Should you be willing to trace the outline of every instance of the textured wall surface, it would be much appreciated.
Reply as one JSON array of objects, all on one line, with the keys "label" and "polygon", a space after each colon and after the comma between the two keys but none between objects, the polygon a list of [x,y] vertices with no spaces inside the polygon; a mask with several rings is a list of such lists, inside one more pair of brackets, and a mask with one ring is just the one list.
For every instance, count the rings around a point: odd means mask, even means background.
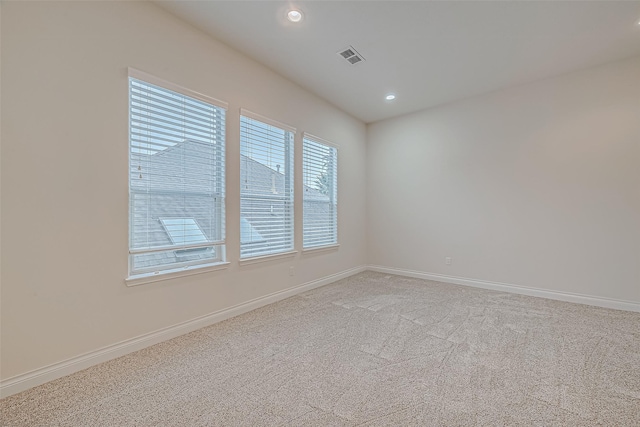
[{"label": "textured wall surface", "polygon": [[[626,60],[484,95],[406,116],[369,125],[367,138],[368,218],[368,263],[377,265],[640,303],[640,57]],[[445,257],[452,257],[451,266],[445,263]]]},{"label": "textured wall surface", "polygon": [[[2,4],[2,333],[1,374],[4,379],[250,300],[365,264],[365,125],[313,95],[148,2],[8,2]],[[227,270],[126,288],[128,245],[128,92],[127,67],[132,67],[190,89],[229,103],[227,118],[227,254],[231,264]],[[239,190],[240,182],[239,111],[242,107],[339,144],[339,250],[249,266],[239,267]],[[302,192],[297,188],[296,229],[301,230]],[[301,144],[296,147],[297,172],[301,183]],[[302,247],[302,234],[296,233],[297,247]],[[295,276],[289,277],[289,266],[295,266]]]}]

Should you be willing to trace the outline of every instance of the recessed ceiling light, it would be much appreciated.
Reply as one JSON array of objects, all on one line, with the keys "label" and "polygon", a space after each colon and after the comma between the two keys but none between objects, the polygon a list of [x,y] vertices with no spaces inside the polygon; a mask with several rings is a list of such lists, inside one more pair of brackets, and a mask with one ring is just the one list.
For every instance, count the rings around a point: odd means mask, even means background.
[{"label": "recessed ceiling light", "polygon": [[388,101],[391,101],[395,99],[396,97],[396,95],[394,94],[389,94],[384,98]]},{"label": "recessed ceiling light", "polygon": [[301,21],[303,17],[302,13],[300,11],[293,9],[295,10],[290,10],[287,14],[287,19],[292,22],[296,23]]}]

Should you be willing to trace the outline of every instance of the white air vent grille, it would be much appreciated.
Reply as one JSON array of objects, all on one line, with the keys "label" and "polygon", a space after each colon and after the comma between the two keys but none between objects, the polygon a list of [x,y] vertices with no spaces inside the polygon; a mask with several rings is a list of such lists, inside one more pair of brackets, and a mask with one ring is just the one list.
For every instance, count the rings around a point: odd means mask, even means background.
[{"label": "white air vent grille", "polygon": [[348,47],[337,52],[338,54],[339,55],[353,65],[363,62],[365,59],[351,46]]},{"label": "white air vent grille", "polygon": [[347,49],[339,53],[342,57],[346,59],[355,55],[356,55],[354,51],[350,49]]}]

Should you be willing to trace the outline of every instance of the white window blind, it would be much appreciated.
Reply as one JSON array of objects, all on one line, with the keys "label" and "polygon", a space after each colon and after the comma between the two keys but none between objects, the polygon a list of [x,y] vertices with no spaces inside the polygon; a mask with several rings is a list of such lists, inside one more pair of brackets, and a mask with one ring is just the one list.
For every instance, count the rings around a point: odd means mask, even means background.
[{"label": "white window blind", "polygon": [[192,268],[224,261],[225,242],[224,201],[225,157],[224,153],[226,109],[209,102],[202,96],[194,97],[130,76],[129,89],[130,173],[129,178],[130,210],[129,232],[130,276]]},{"label": "white window blind", "polygon": [[243,110],[240,122],[241,126],[240,145],[241,163],[240,167],[241,179],[240,195],[241,199],[241,258],[245,258],[275,254],[291,251],[294,246],[293,200],[293,146],[295,129],[265,119]]},{"label": "white window blind", "polygon": [[303,139],[303,248],[311,248],[337,244],[337,148],[321,142],[316,138],[305,135]]}]

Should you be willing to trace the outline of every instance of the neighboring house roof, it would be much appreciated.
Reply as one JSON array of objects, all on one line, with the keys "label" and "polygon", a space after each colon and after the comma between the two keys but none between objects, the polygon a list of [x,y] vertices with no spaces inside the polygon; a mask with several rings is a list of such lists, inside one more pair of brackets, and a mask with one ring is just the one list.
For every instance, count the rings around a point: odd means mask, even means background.
[{"label": "neighboring house roof", "polygon": [[[287,209],[293,209],[285,195],[287,190],[284,169],[274,170],[247,156],[241,155],[240,175],[241,185],[241,241],[242,245],[241,250],[243,256],[260,255],[262,250],[268,251],[270,247],[283,248],[287,247],[289,241],[292,246],[292,236],[288,236],[283,232],[282,227],[273,226],[274,222],[284,217]],[[320,230],[326,227],[332,208],[329,203],[329,197],[314,188],[303,185],[303,221],[306,228]],[[313,240],[306,238],[305,245]]]},{"label": "neighboring house roof", "polygon": [[[171,238],[160,219],[192,218],[207,238],[213,241],[221,240],[221,236],[214,236],[218,224],[225,225],[221,209],[216,209],[216,198],[220,196],[220,189],[212,188],[200,177],[223,172],[212,145],[186,140],[180,144],[152,154],[131,153],[131,190],[130,199],[133,209],[131,244],[133,248],[172,244]],[[279,172],[241,154],[240,170],[242,203],[250,203],[249,213],[241,218],[241,240],[243,244],[252,244],[255,250],[256,245],[263,244],[272,236],[269,218],[283,217],[286,207],[282,200],[285,190],[284,169]],[[216,255],[207,250],[172,251],[135,255],[136,269],[162,264],[212,258]],[[329,198],[314,188],[304,186],[305,198],[304,221],[309,224],[326,220],[330,208],[328,204]],[[185,164],[189,164],[189,175],[184,177],[183,168]],[[220,199],[220,207],[225,201]]]}]

